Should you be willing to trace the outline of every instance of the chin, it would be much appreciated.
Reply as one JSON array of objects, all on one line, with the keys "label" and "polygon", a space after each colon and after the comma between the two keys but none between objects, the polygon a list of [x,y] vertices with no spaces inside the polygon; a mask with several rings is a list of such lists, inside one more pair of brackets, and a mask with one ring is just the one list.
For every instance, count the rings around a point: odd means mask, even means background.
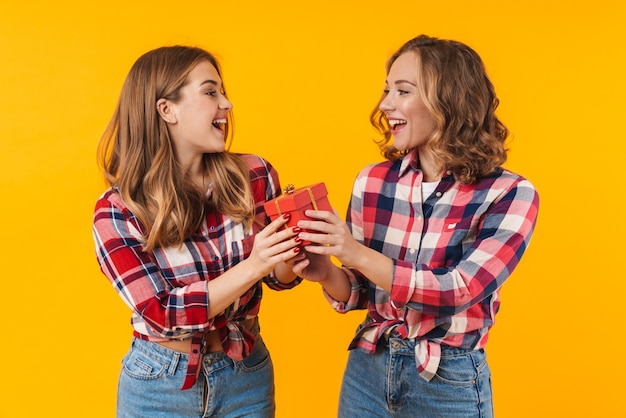
[{"label": "chin", "polygon": [[225,143],[221,142],[218,144],[213,144],[213,146],[207,148],[206,153],[217,153],[224,152],[225,150]]},{"label": "chin", "polygon": [[407,151],[411,149],[412,148],[407,145],[409,144],[406,144],[394,142],[394,146],[397,150],[402,152]]}]

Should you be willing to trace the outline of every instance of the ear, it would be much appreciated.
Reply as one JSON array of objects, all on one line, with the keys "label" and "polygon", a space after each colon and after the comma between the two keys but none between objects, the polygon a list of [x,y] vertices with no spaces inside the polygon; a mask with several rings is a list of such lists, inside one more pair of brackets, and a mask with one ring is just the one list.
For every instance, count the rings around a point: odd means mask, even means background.
[{"label": "ear", "polygon": [[173,109],[168,100],[164,98],[160,98],[156,103],[156,109],[160,116],[165,122],[169,124],[173,124],[177,123],[176,115]]}]

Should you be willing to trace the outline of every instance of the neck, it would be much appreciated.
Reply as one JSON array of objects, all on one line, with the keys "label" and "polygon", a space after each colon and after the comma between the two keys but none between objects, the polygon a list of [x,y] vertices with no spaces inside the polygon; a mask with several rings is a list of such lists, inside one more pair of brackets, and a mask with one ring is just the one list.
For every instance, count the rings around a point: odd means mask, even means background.
[{"label": "neck", "polygon": [[430,152],[420,149],[418,151],[419,165],[423,173],[424,178],[423,181],[428,182],[436,182],[441,180],[442,176],[442,171],[439,164],[435,160],[434,156]]},{"label": "neck", "polygon": [[195,186],[201,188],[202,190],[206,190],[206,186],[208,182],[205,175],[204,165],[202,159],[203,158],[197,158],[192,161],[188,161],[183,164],[181,162],[181,166],[183,173],[183,175],[189,179]]}]

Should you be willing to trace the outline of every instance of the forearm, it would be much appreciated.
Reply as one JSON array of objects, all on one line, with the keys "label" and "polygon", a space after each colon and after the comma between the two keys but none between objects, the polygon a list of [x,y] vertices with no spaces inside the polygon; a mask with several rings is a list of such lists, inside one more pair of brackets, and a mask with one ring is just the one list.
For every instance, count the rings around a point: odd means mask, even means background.
[{"label": "forearm", "polygon": [[351,293],[351,288],[349,280],[344,271],[340,268],[332,264],[325,279],[319,281],[319,282],[327,293],[333,298],[338,301],[345,302],[349,300]]},{"label": "forearm", "polygon": [[212,318],[221,313],[256,283],[261,277],[248,260],[244,260],[215,279],[207,282],[207,288],[209,304],[209,318]]},{"label": "forearm", "polygon": [[363,245],[359,245],[359,249],[355,253],[351,261],[349,266],[360,272],[364,276],[379,287],[391,293],[393,278],[393,260],[379,252]]},{"label": "forearm", "polygon": [[292,267],[285,263],[280,263],[275,267],[274,272],[275,278],[280,282],[284,284],[288,284],[294,281],[298,276],[293,272]]}]

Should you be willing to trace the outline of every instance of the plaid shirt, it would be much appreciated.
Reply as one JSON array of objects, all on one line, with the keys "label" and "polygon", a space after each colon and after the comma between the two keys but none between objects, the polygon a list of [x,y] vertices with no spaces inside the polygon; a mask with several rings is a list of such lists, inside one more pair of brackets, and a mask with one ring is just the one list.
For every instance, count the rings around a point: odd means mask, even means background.
[{"label": "plaid shirt", "polygon": [[416,150],[394,162],[386,162],[366,167],[356,178],[347,217],[348,223],[353,235],[359,242],[384,254],[394,261],[391,294],[376,286],[356,270],[344,267],[351,282],[351,298],[345,303],[337,301],[325,294],[335,309],[341,313],[356,309],[368,309],[368,314],[350,345],[350,349],[356,348],[374,353],[379,338],[392,335],[416,340],[416,359],[420,375],[427,381],[433,377],[439,366],[441,344],[468,349],[484,348],[500,304],[499,289],[515,268],[527,247],[536,222],[539,200],[533,185],[522,177],[502,169],[472,185],[461,185],[449,172],[445,173],[432,195],[423,200],[421,194],[423,175],[416,162]]},{"label": "plaid shirt", "polygon": [[[248,257],[253,246],[254,236],[268,221],[262,203],[279,195],[280,187],[277,173],[269,163],[254,155],[241,155],[250,168],[250,179],[256,207],[256,219],[252,231],[245,231],[243,225],[220,213],[209,212],[199,231],[186,239],[181,247],[158,248],[150,252],[143,251],[142,236],[145,230],[141,223],[127,208],[117,192],[109,188],[97,201],[94,216],[93,231],[98,261],[101,269],[124,301],[132,310],[132,323],[135,337],[151,341],[193,338],[184,390],[194,385],[200,369],[201,355],[204,348],[204,337],[209,331],[218,330],[226,355],[239,361],[249,354],[256,338],[240,323],[249,318],[254,318],[259,312],[262,290],[260,281],[253,286],[223,312],[209,319],[209,302],[206,284]],[[286,285],[281,283],[272,274],[262,279],[271,289],[280,290],[293,287],[299,283],[300,279]]]}]

